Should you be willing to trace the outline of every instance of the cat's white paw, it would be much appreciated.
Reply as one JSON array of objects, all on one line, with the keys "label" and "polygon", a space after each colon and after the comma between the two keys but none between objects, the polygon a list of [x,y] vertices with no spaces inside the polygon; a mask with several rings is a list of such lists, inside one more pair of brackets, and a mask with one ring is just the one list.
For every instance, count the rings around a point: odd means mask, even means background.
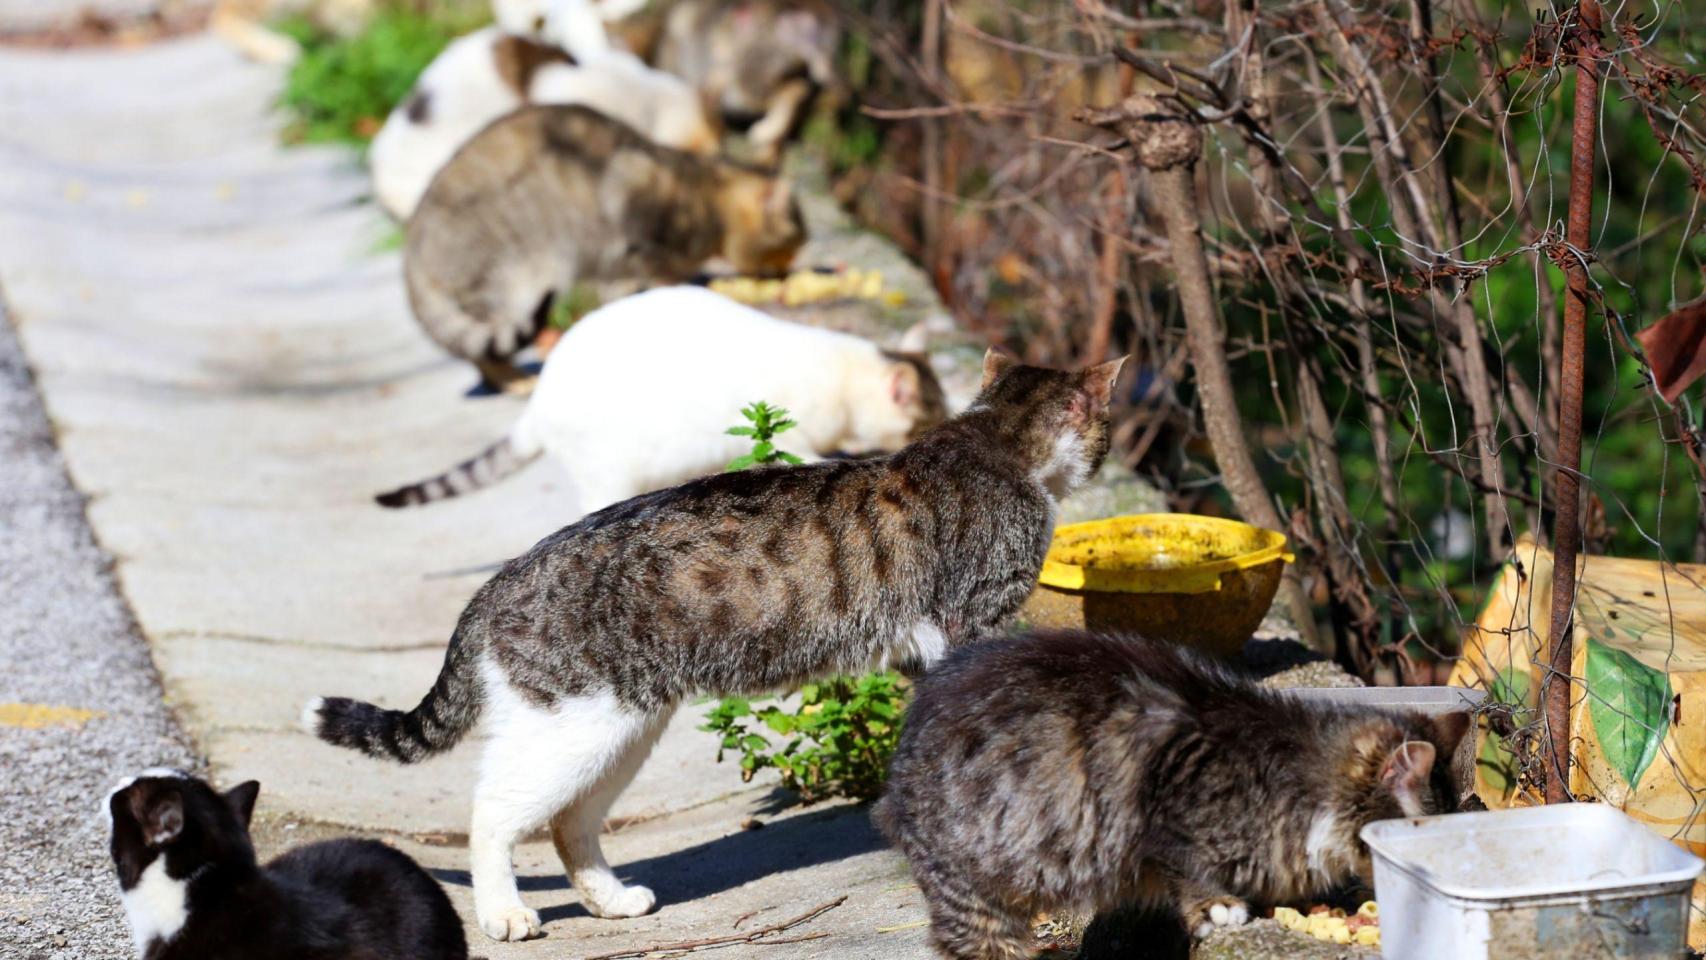
[{"label": "cat's white paw", "polygon": [[520,941],[534,938],[542,935],[542,926],[539,914],[534,910],[517,906],[498,911],[489,916],[483,915],[479,918],[481,928],[488,937],[498,941]]},{"label": "cat's white paw", "polygon": [[637,885],[622,887],[613,894],[605,897],[596,903],[588,899],[586,904],[590,912],[599,917],[613,919],[637,917],[649,913],[656,906],[656,897],[649,888]]},{"label": "cat's white paw", "polygon": [[1203,939],[1218,931],[1242,926],[1249,921],[1249,908],[1243,901],[1229,897],[1218,897],[1200,902],[1188,914],[1193,937]]}]

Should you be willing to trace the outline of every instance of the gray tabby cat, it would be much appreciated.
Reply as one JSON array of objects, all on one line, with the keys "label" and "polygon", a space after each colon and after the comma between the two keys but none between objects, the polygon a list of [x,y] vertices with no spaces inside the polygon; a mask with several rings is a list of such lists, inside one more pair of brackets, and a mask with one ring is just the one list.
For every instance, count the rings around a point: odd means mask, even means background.
[{"label": "gray tabby cat", "polygon": [[407,224],[404,251],[405,281],[413,314],[429,335],[449,352],[477,364],[487,385],[499,388],[520,378],[511,360],[544,327],[554,297],[581,281],[633,279],[672,283],[690,279],[711,257],[726,257],[741,274],[784,273],[807,234],[788,183],[756,170],[658,146],[630,128],[584,106],[544,105],[522,108],[492,123],[464,145],[437,174]]},{"label": "gray tabby cat", "polygon": [[414,710],[405,712],[344,699],[313,700],[303,719],[324,741],[408,763],[452,747],[483,713],[489,735],[474,799],[470,844],[476,910],[482,930],[497,940],[520,940],[540,934],[540,918],[518,896],[510,855],[518,838],[547,820],[564,866],[592,914],[609,917],[640,916],[655,905],[651,890],[620,883],[603,859],[598,837],[604,814],[635,774],[680,701],[696,695],[768,694],[817,678],[891,664],[928,665],[951,648],[986,633],[1014,612],[1032,589],[1050,541],[1056,502],[1094,473],[1108,450],[1108,401],[1121,360],[1073,373],[1023,366],[992,351],[985,359],[984,387],[972,407],[890,456],[718,474],[621,502],[558,531],[509,564],[478,591],[460,618],[437,683]]},{"label": "gray tabby cat", "polygon": [[958,650],[917,685],[884,795],[873,814],[880,828],[906,855],[931,913],[932,939],[942,955],[960,960],[1015,960],[1029,955],[1029,921],[1038,911],[1150,904],[1176,907],[1186,928],[1198,937],[1249,918],[1248,904],[1301,899],[1355,876],[1372,876],[1358,831],[1370,821],[1453,811],[1457,801],[1447,762],[1469,726],[1464,712],[1434,718],[1310,702],[1256,685],[1191,650],[1140,638],[1057,632],[983,641]]}]

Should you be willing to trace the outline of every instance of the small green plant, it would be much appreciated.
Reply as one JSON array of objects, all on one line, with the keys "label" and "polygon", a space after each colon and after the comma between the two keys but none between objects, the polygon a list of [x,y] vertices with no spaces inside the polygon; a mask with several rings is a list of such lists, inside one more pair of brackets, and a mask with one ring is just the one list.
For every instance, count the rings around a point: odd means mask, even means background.
[{"label": "small green plant", "polygon": [[[739,751],[743,781],[750,781],[759,770],[771,767],[780,773],[783,785],[808,803],[834,796],[871,800],[879,794],[898,738],[907,685],[897,673],[885,672],[854,678],[838,678],[801,686],[799,707],[790,711],[775,703],[755,710],[749,698],[725,697],[709,711],[701,728],[721,737],[717,760],[721,762],[726,752]],[[783,409],[759,400],[740,411],[749,425],[729,428],[727,434],[752,438],[752,451],[727,465],[731,472],[762,464],[802,462],[799,458],[775,448],[774,437],[797,425]],[[778,750],[761,729],[786,739]]]},{"label": "small green plant", "polygon": [[[791,712],[774,703],[757,709],[745,698],[724,698],[708,713],[701,729],[720,734],[719,763],[726,752],[739,751],[743,781],[749,781],[762,768],[778,770],[784,787],[797,793],[806,804],[837,795],[862,800],[875,798],[882,789],[889,759],[898,741],[906,693],[905,681],[897,674],[888,672],[853,678],[840,678],[801,686],[799,707]],[[765,729],[786,741],[778,750],[761,730]]]},{"label": "small green plant", "polygon": [[726,472],[736,472],[753,466],[776,463],[799,464],[801,459],[776,447],[773,441],[776,436],[797,425],[796,421],[789,419],[786,409],[774,407],[763,401],[758,401],[742,409],[741,414],[751,425],[730,427],[726,434],[753,438],[752,448],[750,452],[735,459],[727,465]]},{"label": "small green plant", "polygon": [[359,34],[346,38],[327,33],[301,18],[289,19],[275,25],[301,45],[302,53],[292,67],[280,102],[295,118],[285,131],[286,141],[302,143],[340,142],[363,145],[377,132],[390,110],[406,96],[422,71],[452,39],[479,25],[487,14],[462,8],[428,15],[393,4],[382,7]]}]

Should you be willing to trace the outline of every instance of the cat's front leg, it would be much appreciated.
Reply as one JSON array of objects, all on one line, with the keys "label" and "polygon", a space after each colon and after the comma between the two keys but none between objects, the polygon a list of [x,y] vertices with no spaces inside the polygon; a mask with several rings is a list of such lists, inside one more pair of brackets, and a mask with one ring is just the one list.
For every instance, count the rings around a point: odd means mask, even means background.
[{"label": "cat's front leg", "polygon": [[1177,881],[1174,885],[1174,899],[1181,919],[1187,931],[1196,939],[1203,939],[1218,931],[1243,926],[1250,918],[1250,907],[1242,898],[1215,893],[1188,881]]}]

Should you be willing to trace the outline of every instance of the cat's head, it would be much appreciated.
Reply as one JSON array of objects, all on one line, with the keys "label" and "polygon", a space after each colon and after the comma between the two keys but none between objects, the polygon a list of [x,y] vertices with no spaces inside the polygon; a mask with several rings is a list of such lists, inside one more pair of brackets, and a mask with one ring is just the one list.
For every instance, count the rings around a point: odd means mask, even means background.
[{"label": "cat's head", "polygon": [[797,252],[807,239],[803,218],[791,186],[786,180],[754,170],[731,167],[730,178],[722,194],[725,233],[723,254],[741,275],[778,276],[786,274]]},{"label": "cat's head", "polygon": [[894,350],[879,351],[880,364],[874,369],[875,379],[852,411],[851,436],[845,444],[846,453],[861,453],[897,450],[947,419],[947,406],[945,394],[926,354],[923,325],[908,331]]},{"label": "cat's head", "polygon": [[1419,714],[1397,715],[1377,714],[1341,730],[1335,769],[1323,772],[1337,778],[1328,804],[1315,815],[1307,842],[1311,869],[1327,878],[1348,869],[1367,880],[1372,877],[1369,853],[1359,836],[1363,826],[1381,820],[1420,817],[1455,812],[1459,795],[1451,773],[1453,756],[1473,722],[1469,713],[1457,712],[1430,717]]},{"label": "cat's head", "polygon": [[1079,370],[1067,371],[1026,365],[993,347],[984,356],[982,388],[971,409],[991,411],[1005,440],[1014,446],[1034,477],[1046,486],[1058,501],[1076,489],[1099,469],[1109,449],[1109,408],[1114,385],[1126,357]]},{"label": "cat's head", "polygon": [[108,796],[104,807],[111,826],[110,848],[123,900],[139,952],[145,953],[154,940],[170,940],[187,920],[189,886],[195,879],[217,868],[254,869],[255,856],[247,829],[260,785],[251,780],[220,794],[203,781],[175,770],[153,769],[121,782]]}]

